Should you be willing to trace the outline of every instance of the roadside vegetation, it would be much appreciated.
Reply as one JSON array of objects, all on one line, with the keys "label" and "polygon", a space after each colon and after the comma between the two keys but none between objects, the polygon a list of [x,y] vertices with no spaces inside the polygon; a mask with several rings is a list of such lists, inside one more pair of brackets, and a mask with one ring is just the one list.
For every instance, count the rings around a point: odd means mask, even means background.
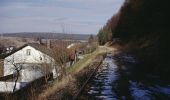
[{"label": "roadside vegetation", "polygon": [[[38,99],[45,99],[52,98],[59,99],[64,98],[61,96],[65,96],[68,100],[69,96],[72,98],[75,96],[78,90],[82,85],[83,81],[85,81],[89,74],[93,71],[96,66],[90,66],[96,61],[100,61],[96,59],[100,58],[103,54],[107,53],[105,52],[110,52],[114,49],[110,49],[103,47],[98,47],[94,52],[87,54],[82,57],[84,58],[80,60],[72,66],[67,69],[66,68],[67,75],[65,75],[62,79],[56,80],[55,80],[53,84],[45,90],[44,91],[44,92],[40,94]],[[57,98],[54,97],[57,96]]]}]

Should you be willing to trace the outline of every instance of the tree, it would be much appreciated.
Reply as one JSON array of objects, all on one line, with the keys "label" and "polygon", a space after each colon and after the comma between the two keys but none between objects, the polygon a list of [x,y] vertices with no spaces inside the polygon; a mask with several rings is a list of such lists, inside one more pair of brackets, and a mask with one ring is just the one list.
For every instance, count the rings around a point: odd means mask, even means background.
[{"label": "tree", "polygon": [[59,68],[57,72],[61,74],[62,75],[66,74],[65,69],[66,64],[68,61],[68,55],[65,47],[61,46],[54,46],[56,47],[52,48],[53,52],[53,57],[55,61]]},{"label": "tree", "polygon": [[114,35],[113,37],[114,34],[113,29],[114,31],[116,27],[118,22],[119,17],[119,13],[113,16],[112,17],[112,18],[107,21],[106,25],[102,26],[104,27],[100,29],[97,36],[98,36],[98,41],[100,45],[103,45],[107,42],[112,42]]},{"label": "tree", "polygon": [[94,38],[92,34],[91,34],[88,40],[88,43],[91,44],[94,40]]},{"label": "tree", "polygon": [[8,63],[11,63],[13,66],[14,67],[8,70],[12,70],[14,75],[15,82],[14,83],[13,91],[14,93],[16,89],[16,85],[20,75],[21,70],[23,69],[23,64],[25,63],[15,63],[15,60],[13,55],[10,60],[6,60],[8,59],[4,60]]}]

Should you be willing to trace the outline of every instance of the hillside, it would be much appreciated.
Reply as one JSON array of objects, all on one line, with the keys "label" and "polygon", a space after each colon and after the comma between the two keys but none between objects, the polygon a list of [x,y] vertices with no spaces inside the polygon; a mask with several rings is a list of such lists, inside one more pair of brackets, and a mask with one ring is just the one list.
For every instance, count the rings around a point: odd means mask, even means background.
[{"label": "hillside", "polygon": [[52,33],[38,32],[24,32],[20,33],[4,33],[3,36],[8,37],[18,37],[31,38],[35,38],[50,39],[66,39],[81,40],[87,40],[88,39],[90,35],[86,34],[73,34],[59,33]]},{"label": "hillside", "polygon": [[169,63],[170,53],[170,49],[169,40],[170,36],[169,32],[170,32],[169,18],[168,14],[170,6],[169,7],[168,0],[161,1],[163,0],[125,0],[125,2],[119,12],[119,16],[117,16],[119,20],[115,22],[112,19],[112,23],[116,23],[116,27],[115,25],[110,26],[110,27],[112,31],[112,35],[113,39],[117,38],[121,40],[123,45],[122,52],[126,53],[130,53],[134,55],[139,59],[140,63],[140,64],[135,67],[135,71],[139,74],[144,75],[151,74],[156,75],[162,78],[166,79],[170,79],[168,76],[170,75],[170,66],[169,68],[170,62]]}]

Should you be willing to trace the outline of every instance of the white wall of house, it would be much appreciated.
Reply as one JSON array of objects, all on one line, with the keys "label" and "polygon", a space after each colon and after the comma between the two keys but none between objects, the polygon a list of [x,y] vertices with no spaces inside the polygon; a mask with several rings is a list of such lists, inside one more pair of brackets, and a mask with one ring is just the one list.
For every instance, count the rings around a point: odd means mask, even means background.
[{"label": "white wall of house", "polygon": [[[14,89],[15,82],[6,82],[0,81],[0,92],[4,93],[2,92],[8,92],[12,93],[13,91],[13,87]],[[16,87],[15,91],[16,91],[26,86],[28,84],[26,83],[18,82],[16,83]]]},{"label": "white wall of house", "polygon": [[45,75],[45,72],[41,69],[41,65],[26,64],[24,64],[22,70],[20,72],[20,82],[30,82],[41,77]]},{"label": "white wall of house", "polygon": [[[40,64],[41,66],[42,62],[44,65],[44,63],[49,65],[49,67],[53,73],[53,74],[56,78],[55,74],[56,76],[55,67],[56,69],[55,65],[56,67],[54,60],[54,59],[49,56],[30,46],[27,46],[25,47],[20,50],[9,56],[4,59],[4,76],[9,75],[15,73],[15,66],[13,65],[23,66],[22,69],[21,73],[20,73],[22,78],[21,79],[22,82],[26,82],[34,80],[34,79],[42,76],[43,74],[44,73],[40,70],[35,70],[36,66],[33,66],[34,68],[29,68],[32,67],[32,63],[33,64]],[[30,52],[28,56],[28,52],[27,50],[31,51]],[[29,65],[30,63],[30,67]]]},{"label": "white wall of house", "polygon": [[[51,63],[52,59],[52,58],[45,54],[41,52],[30,46],[27,46],[22,49],[9,56],[5,58],[5,60],[9,60],[14,62],[15,63],[43,63],[41,62]],[[30,50],[30,55],[27,55],[27,50]],[[40,59],[41,56],[42,59]]]}]

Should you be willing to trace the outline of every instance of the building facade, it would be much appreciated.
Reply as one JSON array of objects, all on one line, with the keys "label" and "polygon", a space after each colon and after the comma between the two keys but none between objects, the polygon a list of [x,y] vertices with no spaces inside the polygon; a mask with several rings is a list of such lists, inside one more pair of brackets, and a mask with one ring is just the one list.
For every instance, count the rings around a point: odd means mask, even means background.
[{"label": "building facade", "polygon": [[19,70],[20,78],[20,82],[29,82],[34,80],[40,77],[44,76],[49,73],[53,73],[53,77],[56,78],[57,76],[57,66],[54,59],[49,55],[52,55],[52,51],[50,49],[43,46],[39,44],[27,44],[11,53],[7,56],[5,57],[4,62],[4,76],[17,73],[17,70]]}]

